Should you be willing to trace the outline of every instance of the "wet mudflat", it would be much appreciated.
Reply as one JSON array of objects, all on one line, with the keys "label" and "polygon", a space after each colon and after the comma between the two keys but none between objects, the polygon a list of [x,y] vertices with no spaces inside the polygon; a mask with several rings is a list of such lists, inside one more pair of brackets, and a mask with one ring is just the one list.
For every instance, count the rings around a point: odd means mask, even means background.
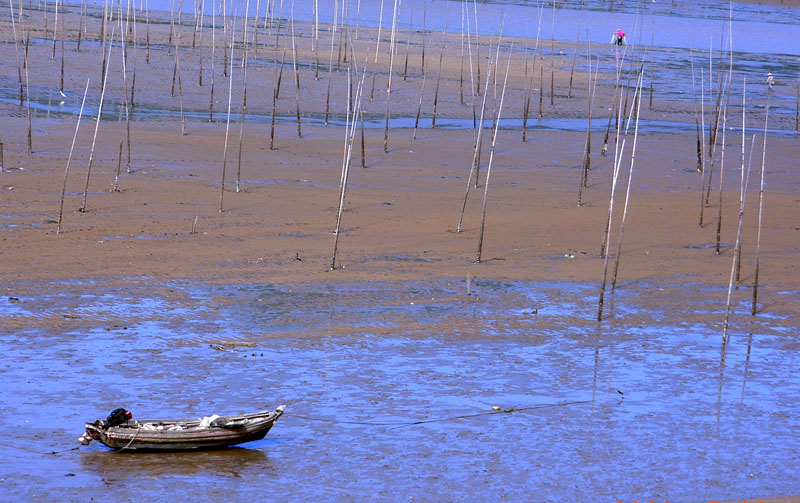
[{"label": "wet mudflat", "polygon": [[[155,501],[284,499],[334,501],[747,501],[797,502],[800,317],[797,254],[800,249],[796,121],[798,9],[722,2],[560,2],[557,10],[527,2],[401,2],[398,60],[410,51],[408,75],[395,62],[391,113],[386,101],[390,6],[380,16],[379,2],[361,2],[361,32],[351,45],[374,77],[364,104],[365,168],[353,171],[344,212],[337,269],[329,270],[348,97],[347,63],[333,55],[333,6],[320,1],[321,42],[312,42],[312,2],[296,5],[299,88],[296,96],[287,53],[289,2],[261,28],[246,58],[237,32],[227,79],[225,21],[193,23],[188,1],[179,44],[172,36],[168,3],[151,2],[152,47],[144,46],[141,15],[129,44],[128,79],[137,78],[135,106],[126,112],[127,89],[119,36],[109,44],[111,64],[91,184],[86,168],[100,97],[100,10],[60,5],[61,35],[53,36],[54,6],[26,4],[16,38],[30,37],[24,101],[5,4],[0,0],[0,50],[9,64],[0,69],[0,133],[5,155],[0,198],[0,377],[0,501]],[[249,412],[282,404],[287,411],[264,440],[217,452],[127,455],[95,444],[75,450],[84,424],[124,405],[138,418],[188,417]],[[604,256],[597,253],[608,208],[613,155],[599,155],[604,130],[612,123],[616,65],[626,57],[628,91],[638,58],[646,65],[636,173],[617,289],[607,293],[604,320],[595,321]],[[480,217],[480,195],[470,191],[462,232],[454,232],[472,157],[476,95],[458,31],[465,12],[473,16],[474,63],[485,67],[503,19],[504,35],[499,61],[513,60],[490,188],[484,260],[474,263]],[[738,134],[743,131],[757,173],[766,102],[770,99],[759,313],[749,316],[756,245],[758,180],[751,174],[743,231],[742,277],[734,283],[730,339],[722,344],[722,329],[742,182]],[[700,205],[703,176],[696,171],[694,97],[705,102],[705,128],[726,71],[728,13],[735,33],[725,176],[714,175],[710,203]],[[599,76],[593,108],[591,170],[581,206],[575,206],[587,119],[587,59]],[[54,232],[65,166],[87,76],[91,81],[66,191],[63,233]],[[437,56],[443,43],[442,91],[435,130],[431,119]],[[620,24],[630,33],[629,52],[608,45],[608,35]],[[122,162],[126,114],[131,118],[130,172]],[[243,191],[231,188],[236,132]],[[250,65],[247,116],[241,113],[244,63]],[[526,143],[520,137],[526,95],[532,102]],[[273,105],[273,90],[282,64],[285,89]],[[739,120],[744,77],[747,83],[747,123]],[[216,51],[216,94],[210,91],[212,44]],[[422,46],[428,48],[427,87],[422,90]],[[108,192],[118,167],[124,170],[118,192]],[[277,124],[275,150],[268,146],[273,115]],[[770,91],[762,79],[771,70],[778,82]],[[420,133],[412,140],[410,131],[421,108]],[[714,253],[718,206],[722,242]],[[203,26],[196,48],[191,40],[192,26]],[[88,212],[76,210],[83,193],[89,196]],[[389,149],[382,149],[384,124],[389,124]],[[227,150],[228,181],[219,176]],[[698,205],[706,209],[706,222],[698,226]],[[27,125],[32,126],[32,152],[27,152]],[[377,25],[384,29],[376,59]],[[59,62],[65,60],[66,75],[59,83]],[[480,180],[486,181],[486,146]],[[532,40],[541,19],[541,41]]]},{"label": "wet mudflat", "polygon": [[[242,500],[274,494],[307,500],[444,501],[501,499],[557,501],[566,493],[581,501],[662,499],[676,502],[736,498],[744,494],[792,494],[798,458],[796,432],[800,422],[794,411],[800,392],[797,364],[796,324],[788,312],[742,320],[723,354],[719,326],[722,289],[713,292],[692,283],[661,286],[633,282],[617,289],[606,326],[591,322],[597,287],[588,284],[473,280],[469,297],[463,279],[422,283],[264,284],[207,287],[184,282],[157,284],[132,278],[124,294],[101,283],[59,285],[37,298],[3,299],[0,308],[6,326],[25,326],[2,340],[4,388],[0,414],[7,435],[2,438],[4,491],[22,500],[149,500],[180,501],[192,496]],[[226,451],[158,455],[114,453],[97,444],[53,455],[49,452],[73,448],[84,421],[105,416],[113,407],[126,406],[139,418],[227,414],[271,407],[286,402],[288,411],[264,440]],[[796,290],[772,293],[795,297]]]}]

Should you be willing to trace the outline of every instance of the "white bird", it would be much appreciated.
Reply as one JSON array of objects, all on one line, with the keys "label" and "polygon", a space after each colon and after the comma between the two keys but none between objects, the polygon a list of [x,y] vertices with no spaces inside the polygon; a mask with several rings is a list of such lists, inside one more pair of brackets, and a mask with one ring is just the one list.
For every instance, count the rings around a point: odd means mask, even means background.
[{"label": "white bird", "polygon": [[65,98],[66,97],[65,93],[61,90],[59,90],[60,95]]}]

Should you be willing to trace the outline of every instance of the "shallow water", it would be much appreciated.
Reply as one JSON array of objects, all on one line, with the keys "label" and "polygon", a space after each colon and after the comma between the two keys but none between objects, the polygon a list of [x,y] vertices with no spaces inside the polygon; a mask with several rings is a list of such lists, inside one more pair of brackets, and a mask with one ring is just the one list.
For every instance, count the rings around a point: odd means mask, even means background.
[{"label": "shallow water", "polygon": [[[562,131],[581,132],[586,131],[587,118],[559,117],[531,117],[527,120],[526,127],[529,132],[542,131]],[[62,102],[57,105],[38,101],[34,96],[31,100],[31,108],[34,112],[34,117],[50,119],[78,116],[80,104]],[[639,118],[639,132],[646,133],[672,134],[679,133],[695,133],[695,124],[684,122]],[[145,106],[137,106],[131,114],[131,121],[138,122],[172,120],[179,121],[182,113],[178,110]],[[389,128],[394,129],[412,129],[417,125],[419,129],[432,129],[432,117],[421,117],[393,115],[389,120]],[[439,116],[436,121],[436,129],[447,130],[470,130],[474,128],[473,118],[443,117]],[[302,113],[301,124],[305,126],[326,126],[324,113]],[[522,131],[523,121],[520,117],[500,118],[498,129]],[[383,129],[385,125],[385,116],[364,115],[364,129]],[[270,124],[272,120],[271,114],[249,112],[246,118],[248,124]],[[103,120],[120,120],[119,110],[122,105],[106,103],[103,113]],[[184,116],[188,121],[208,121],[208,111],[184,110]],[[333,127],[345,127],[345,118],[343,114],[329,114],[327,125]],[[275,124],[288,125],[296,124],[296,115],[282,114],[275,117]],[[605,132],[607,125],[607,117],[599,117],[592,122],[592,132]],[[794,130],[768,128],[768,133],[772,136],[791,137],[795,135]],[[11,97],[9,90],[0,88],[0,103],[17,104],[17,99]],[[227,122],[227,113],[218,112],[213,115],[214,122],[223,123]],[[752,120],[747,131],[764,132]],[[230,123],[240,123],[241,115],[231,115]],[[492,119],[483,122],[483,129],[491,129],[493,125]],[[97,115],[84,109],[84,117],[91,119]],[[777,108],[773,104],[771,113],[775,113]],[[26,113],[23,109],[19,114]]]},{"label": "shallow water", "polygon": [[[616,28],[623,27],[629,36],[655,47],[690,48],[694,37],[694,46],[708,47],[708,36],[713,34],[716,45],[722,32],[727,29],[730,14],[735,36],[735,46],[748,52],[799,55],[800,51],[795,41],[800,31],[800,9],[775,6],[735,3],[733,10],[729,11],[729,2],[722,0],[700,0],[692,2],[624,0],[570,0],[557,2],[558,8],[553,8],[551,3],[521,0],[467,1],[454,0],[448,1],[405,0],[400,3],[397,28],[421,30],[460,32],[462,23],[462,6],[468,6],[472,34],[477,17],[477,34],[496,36],[502,21],[504,35],[512,37],[534,37],[538,27],[544,39],[554,38],[561,41],[574,41],[578,26],[582,30],[581,39],[597,44],[607,44]],[[374,0],[353,4],[344,15],[351,26],[375,27],[382,25],[388,41],[394,2]],[[313,2],[299,2],[294,5],[294,19],[311,23],[314,19]],[[334,19],[334,2],[319,1],[319,23],[332,23]],[[292,17],[292,2],[284,2],[283,7],[277,2],[272,14],[274,18],[288,19]],[[170,2],[166,0],[152,0],[149,8],[169,11]],[[245,3],[234,2],[233,13],[243,15]],[[259,18],[263,20],[267,2],[260,2]],[[184,2],[184,12],[193,14],[194,6]],[[250,2],[250,18],[256,13],[256,2]],[[341,8],[336,16],[337,20],[342,18]],[[207,6],[207,17],[212,14]]]},{"label": "shallow water", "polygon": [[[794,412],[799,395],[797,321],[779,313],[755,317],[735,314],[731,341],[722,352],[720,331],[725,290],[686,285],[625,284],[608,301],[609,318],[600,326],[595,321],[597,287],[588,284],[473,281],[469,297],[463,280],[425,283],[381,283],[203,286],[180,282],[153,285],[145,278],[133,278],[124,294],[99,282],[55,285],[35,298],[0,299],[4,388],[0,403],[1,491],[12,500],[139,500],[184,501],[190,497],[249,499],[271,493],[300,499],[401,501],[562,500],[566,493],[577,501],[696,501],[794,493],[800,419]],[[117,455],[96,444],[52,455],[75,446],[84,421],[101,418],[118,405],[128,407],[136,417],[224,415],[275,406],[286,402],[287,412],[264,440],[226,451],[159,455]],[[494,406],[518,412],[491,413]]]}]

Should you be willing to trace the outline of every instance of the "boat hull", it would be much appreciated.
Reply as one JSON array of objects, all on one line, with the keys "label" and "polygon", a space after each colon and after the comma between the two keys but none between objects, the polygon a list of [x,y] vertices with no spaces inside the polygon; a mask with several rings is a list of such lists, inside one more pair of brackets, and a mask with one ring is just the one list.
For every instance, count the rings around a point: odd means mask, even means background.
[{"label": "boat hull", "polygon": [[201,420],[167,420],[129,421],[121,425],[103,429],[101,421],[86,424],[86,438],[98,441],[110,448],[119,451],[143,452],[148,451],[185,451],[219,449],[257,440],[263,439],[283,412],[283,406],[273,411],[226,418],[224,424],[204,427],[200,424]]}]

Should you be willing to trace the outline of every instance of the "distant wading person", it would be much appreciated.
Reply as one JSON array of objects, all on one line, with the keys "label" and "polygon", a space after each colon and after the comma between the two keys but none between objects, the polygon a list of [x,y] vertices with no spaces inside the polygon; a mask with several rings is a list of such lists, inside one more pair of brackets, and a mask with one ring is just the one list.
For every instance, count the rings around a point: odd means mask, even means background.
[{"label": "distant wading person", "polygon": [[618,28],[614,34],[613,34],[611,43],[614,45],[627,45],[626,38],[626,33],[622,29]]}]

